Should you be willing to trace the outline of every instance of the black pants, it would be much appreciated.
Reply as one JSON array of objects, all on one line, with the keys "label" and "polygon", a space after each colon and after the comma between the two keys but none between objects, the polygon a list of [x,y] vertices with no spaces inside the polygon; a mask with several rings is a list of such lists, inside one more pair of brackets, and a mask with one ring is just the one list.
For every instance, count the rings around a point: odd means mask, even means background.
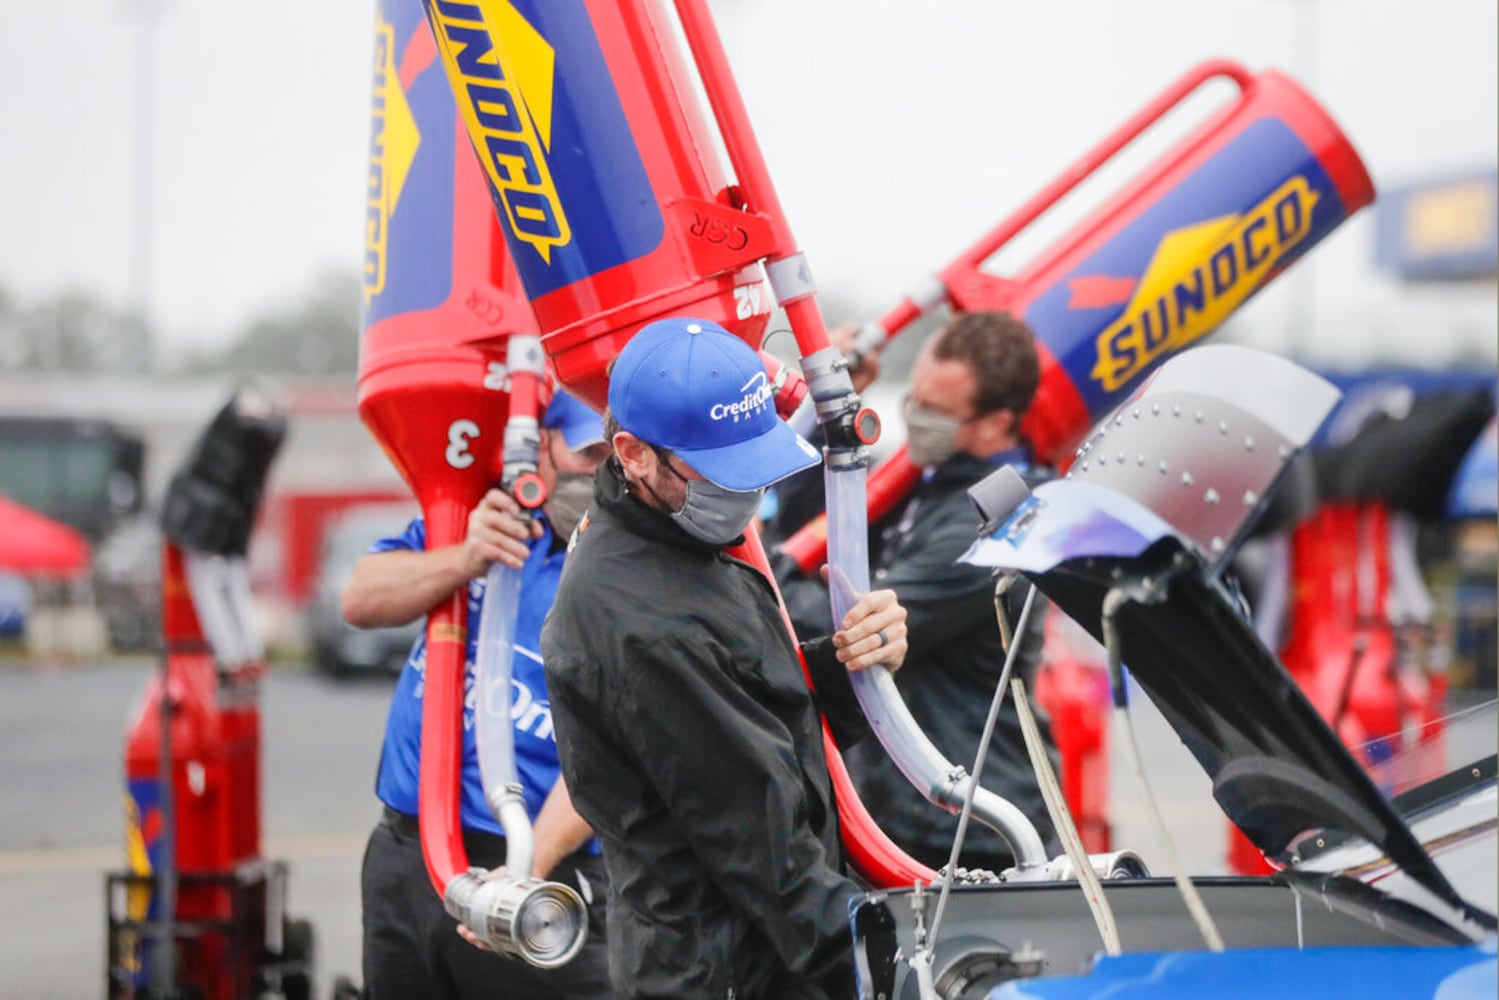
[{"label": "black pants", "polygon": [[[610,997],[604,929],[606,882],[600,857],[575,854],[560,862],[550,877],[576,888],[589,904],[589,937],[582,951],[567,965],[555,970],[540,970],[519,959],[502,957],[464,942],[429,881],[414,820],[386,810],[386,818],[372,831],[364,858],[362,874],[363,936],[363,973],[367,1000],[478,1000],[484,998],[555,1000]],[[504,838],[465,832],[464,840],[471,864],[491,869],[504,864]]]}]

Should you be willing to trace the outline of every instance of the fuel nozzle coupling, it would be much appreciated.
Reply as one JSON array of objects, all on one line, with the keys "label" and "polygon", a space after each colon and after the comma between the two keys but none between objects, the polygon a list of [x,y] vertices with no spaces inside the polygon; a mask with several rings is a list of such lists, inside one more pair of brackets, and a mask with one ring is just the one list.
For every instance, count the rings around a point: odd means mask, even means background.
[{"label": "fuel nozzle coupling", "polygon": [[808,386],[804,377],[796,368],[762,349],[759,353],[766,368],[777,413],[784,419],[789,419],[798,409],[808,392]]},{"label": "fuel nozzle coupling", "polygon": [[547,491],[538,473],[538,461],[540,445],[540,427],[535,417],[516,415],[507,420],[503,434],[501,479],[523,510],[535,512],[545,502]]},{"label": "fuel nozzle coupling", "polygon": [[829,467],[867,465],[867,447],[879,439],[880,419],[873,410],[862,406],[859,395],[853,389],[846,360],[838,349],[830,346],[801,359],[801,364],[815,408],[819,425],[823,427],[826,444],[826,460]]},{"label": "fuel nozzle coupling", "polygon": [[540,395],[545,381],[545,355],[539,336],[532,334],[515,334],[508,339],[507,350],[512,408],[504,428],[501,453],[501,482],[525,512],[535,512],[545,502],[547,490],[538,473],[541,439],[538,412],[541,407]]},{"label": "fuel nozzle coupling", "polygon": [[578,954],[588,938],[587,910],[581,896],[568,885],[531,877],[516,877],[506,873],[493,878],[485,869],[472,868],[449,881],[444,896],[445,909],[499,954],[522,960],[537,968],[552,969],[565,965]]}]

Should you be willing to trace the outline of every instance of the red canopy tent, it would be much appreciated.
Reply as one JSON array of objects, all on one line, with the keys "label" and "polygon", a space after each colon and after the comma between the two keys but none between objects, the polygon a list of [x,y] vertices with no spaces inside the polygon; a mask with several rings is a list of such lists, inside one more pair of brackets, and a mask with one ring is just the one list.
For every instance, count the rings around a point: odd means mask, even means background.
[{"label": "red canopy tent", "polygon": [[84,572],[89,567],[90,551],[86,539],[74,529],[0,495],[0,571],[12,572],[25,576],[48,577],[69,577]]}]

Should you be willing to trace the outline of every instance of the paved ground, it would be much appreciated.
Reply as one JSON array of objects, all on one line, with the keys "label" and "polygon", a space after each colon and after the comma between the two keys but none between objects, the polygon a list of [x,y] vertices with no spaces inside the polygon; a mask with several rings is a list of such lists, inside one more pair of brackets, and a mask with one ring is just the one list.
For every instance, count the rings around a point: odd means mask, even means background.
[{"label": "paved ground", "polygon": [[[0,664],[0,746],[4,746],[3,793],[0,797],[0,998],[11,1000],[75,1000],[105,995],[104,872],[123,867],[122,748],[127,715],[143,690],[153,664],[141,661],[46,669]],[[358,977],[359,944],[358,869],[365,837],[375,816],[372,785],[390,687],[388,682],[338,684],[298,670],[273,671],[264,695],[264,823],[266,856],[290,861],[289,906],[292,915],[311,919],[319,936],[321,997],[337,973]]]},{"label": "paved ground", "polygon": [[[4,755],[0,818],[0,1000],[76,1000],[104,995],[104,872],[122,867],[122,741],[127,715],[144,688],[152,663],[142,661],[48,669],[0,662],[0,742]],[[359,946],[358,871],[365,836],[376,814],[372,785],[390,687],[388,681],[336,683],[298,669],[274,669],[264,690],[264,820],[266,856],[290,862],[290,912],[312,921],[319,937],[319,996],[326,997],[334,975],[358,976]],[[1187,870],[1203,874],[1223,871],[1224,821],[1209,797],[1209,782],[1145,698],[1137,698],[1135,716],[1148,773]],[[1163,875],[1167,866],[1120,752],[1112,755],[1111,797],[1116,847],[1134,847]]]}]

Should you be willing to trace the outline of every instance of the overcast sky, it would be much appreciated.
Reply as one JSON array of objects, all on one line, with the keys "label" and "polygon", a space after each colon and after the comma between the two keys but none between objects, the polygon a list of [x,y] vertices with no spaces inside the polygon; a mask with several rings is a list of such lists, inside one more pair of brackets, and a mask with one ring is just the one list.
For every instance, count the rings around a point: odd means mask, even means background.
[{"label": "overcast sky", "polygon": [[[1494,164],[1499,157],[1499,5],[1490,0],[1056,0],[1052,2],[835,0],[717,0],[713,9],[790,222],[824,288],[884,309],[899,291],[946,262],[1193,63],[1222,55],[1256,70],[1275,66],[1302,78],[1352,138],[1379,187]],[[369,0],[163,0],[159,34],[159,101],[150,303],[169,347],[220,342],[240,324],[299,292],[326,266],[356,269],[360,255],[373,3]],[[121,302],[127,294],[133,58],[140,0],[82,0],[52,4],[8,0],[0,6],[0,134],[5,137],[0,204],[0,283],[25,303],[68,287],[89,288]],[[1354,361],[1372,354],[1437,359],[1462,347],[1495,354],[1495,287],[1410,291],[1372,270],[1373,213],[1368,210],[1315,250],[1311,262],[1247,306],[1239,319],[1251,342],[1286,350],[1292,311],[1309,302],[1316,343],[1295,345],[1305,357]]]}]

